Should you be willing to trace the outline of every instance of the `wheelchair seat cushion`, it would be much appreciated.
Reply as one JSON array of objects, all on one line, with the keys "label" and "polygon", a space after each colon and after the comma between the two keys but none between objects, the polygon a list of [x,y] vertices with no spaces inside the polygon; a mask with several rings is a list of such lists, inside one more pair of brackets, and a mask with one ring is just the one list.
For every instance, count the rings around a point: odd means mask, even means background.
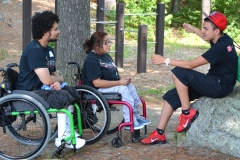
[{"label": "wheelchair seat cushion", "polygon": [[[37,100],[43,105],[46,110],[50,108],[49,105],[43,98],[36,94],[32,92],[21,90],[15,90],[11,93],[16,94],[18,94],[27,95],[32,97]],[[24,111],[28,110],[33,111],[34,109],[31,105],[25,102],[21,101],[14,101],[13,104],[14,110],[17,111]]]},{"label": "wheelchair seat cushion", "polygon": [[122,97],[120,93],[110,92],[108,93],[102,93],[102,94],[106,99],[107,100],[122,100]]}]

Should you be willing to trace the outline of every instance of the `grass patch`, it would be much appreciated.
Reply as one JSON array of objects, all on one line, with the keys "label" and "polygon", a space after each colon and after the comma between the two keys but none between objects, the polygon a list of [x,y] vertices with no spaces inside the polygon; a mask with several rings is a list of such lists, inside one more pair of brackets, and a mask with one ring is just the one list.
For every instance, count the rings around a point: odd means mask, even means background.
[{"label": "grass patch", "polygon": [[173,84],[168,85],[170,86],[162,86],[158,88],[149,88],[145,90],[138,90],[138,94],[142,97],[151,96],[158,98],[156,97],[162,97],[163,95],[164,94],[169,90],[175,87]]},{"label": "grass patch", "polygon": [[7,58],[8,56],[8,51],[5,49],[1,49],[0,52],[0,60],[3,60]]}]

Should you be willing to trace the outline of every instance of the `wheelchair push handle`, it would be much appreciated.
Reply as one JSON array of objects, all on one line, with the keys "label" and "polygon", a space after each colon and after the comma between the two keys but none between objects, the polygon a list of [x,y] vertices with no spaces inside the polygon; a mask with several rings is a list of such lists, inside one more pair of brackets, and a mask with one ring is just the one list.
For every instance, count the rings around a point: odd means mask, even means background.
[{"label": "wheelchair push handle", "polygon": [[78,73],[80,76],[81,72],[79,63],[75,62],[68,62],[68,66],[69,65],[75,64],[78,70]]},{"label": "wheelchair push handle", "polygon": [[14,67],[18,67],[18,64],[16,63],[11,63],[6,66],[6,67],[10,68]]},{"label": "wheelchair push handle", "polygon": [[71,64],[76,65],[77,69],[77,74],[74,75],[74,79],[77,81],[80,81],[77,83],[82,84],[82,75],[80,66],[78,62],[77,62],[71,61],[73,62],[68,62],[68,65],[73,65]]},{"label": "wheelchair push handle", "polygon": [[5,72],[7,72],[9,68],[16,67],[18,67],[18,64],[16,63],[9,63],[11,64],[7,64],[6,67],[7,68],[0,68],[0,72],[3,72],[3,75],[1,76],[5,76]]}]

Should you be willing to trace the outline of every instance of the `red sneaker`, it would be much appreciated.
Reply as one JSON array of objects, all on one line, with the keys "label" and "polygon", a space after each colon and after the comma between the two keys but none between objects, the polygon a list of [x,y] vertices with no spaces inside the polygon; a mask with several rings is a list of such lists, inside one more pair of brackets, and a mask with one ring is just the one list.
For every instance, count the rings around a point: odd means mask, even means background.
[{"label": "red sneaker", "polygon": [[189,115],[187,115],[181,114],[179,117],[179,124],[176,130],[178,133],[185,131],[187,131],[190,127],[193,121],[198,117],[199,113],[199,112],[191,108],[190,107],[190,111]]},{"label": "red sneaker", "polygon": [[166,138],[165,134],[161,135],[157,132],[157,130],[153,131],[149,136],[149,137],[146,138],[142,140],[141,139],[141,143],[146,145],[155,144],[165,144],[166,142]]}]

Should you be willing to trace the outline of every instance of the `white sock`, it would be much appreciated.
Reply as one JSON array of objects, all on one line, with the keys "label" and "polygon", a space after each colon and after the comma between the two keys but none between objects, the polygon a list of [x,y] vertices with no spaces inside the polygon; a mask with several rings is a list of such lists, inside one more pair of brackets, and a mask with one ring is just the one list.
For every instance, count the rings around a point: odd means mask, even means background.
[{"label": "white sock", "polygon": [[57,113],[58,121],[58,137],[62,137],[64,133],[66,130],[66,119],[67,115],[64,113]]}]

